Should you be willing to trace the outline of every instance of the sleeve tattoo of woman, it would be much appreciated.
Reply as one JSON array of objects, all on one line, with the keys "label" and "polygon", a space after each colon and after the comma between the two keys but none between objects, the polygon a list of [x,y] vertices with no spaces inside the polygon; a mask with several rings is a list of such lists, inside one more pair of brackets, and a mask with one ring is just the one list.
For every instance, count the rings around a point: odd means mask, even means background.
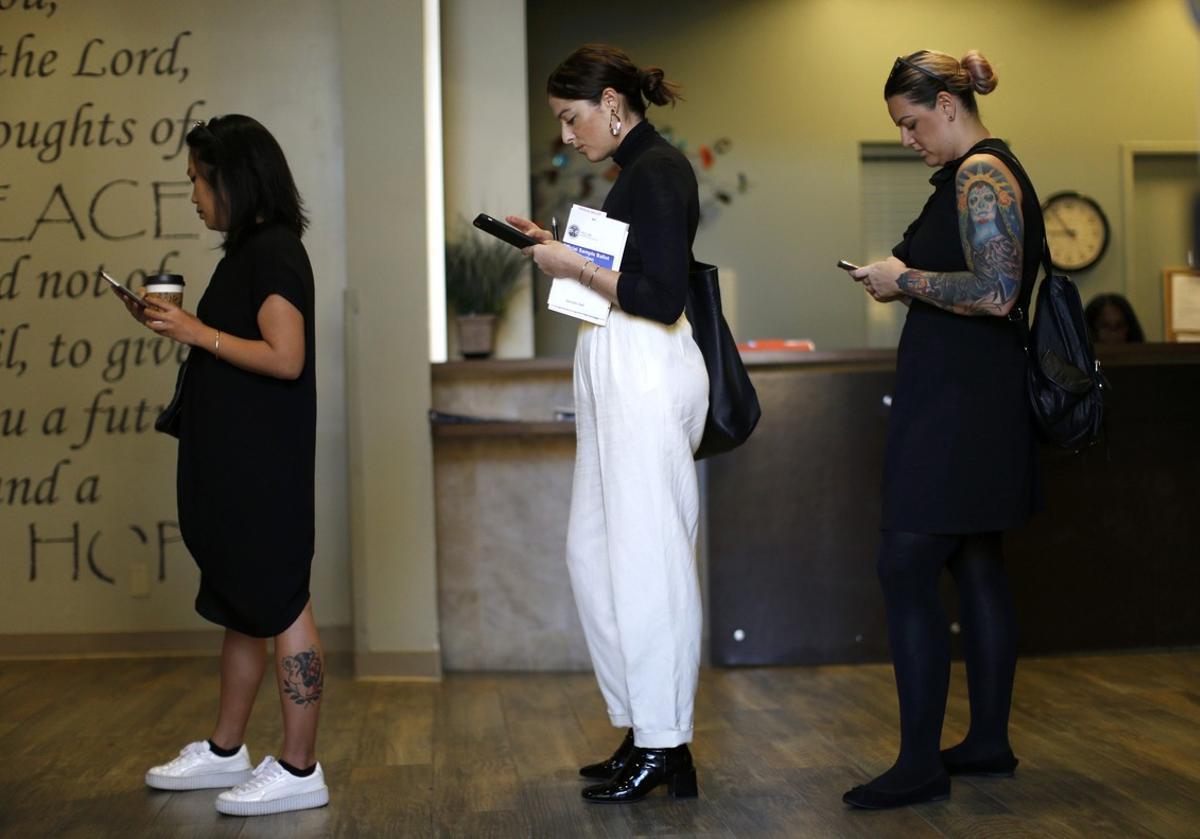
[{"label": "sleeve tattoo of woman", "polygon": [[323,690],[323,663],[314,645],[307,650],[284,658],[281,663],[284,672],[283,691],[296,705],[305,706],[318,702],[321,698]]},{"label": "sleeve tattoo of woman", "polygon": [[1022,279],[1024,230],[1019,201],[1008,175],[995,164],[984,159],[962,166],[958,172],[956,186],[959,231],[965,257],[970,270],[958,272],[933,272],[910,269],[901,274],[897,284],[903,291],[941,308],[965,315],[1003,315],[1018,295]]}]

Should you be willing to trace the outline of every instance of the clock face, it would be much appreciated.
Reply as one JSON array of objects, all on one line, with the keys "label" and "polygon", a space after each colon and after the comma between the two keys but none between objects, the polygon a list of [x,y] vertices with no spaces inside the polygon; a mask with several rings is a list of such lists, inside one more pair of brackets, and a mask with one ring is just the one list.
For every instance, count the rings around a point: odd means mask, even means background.
[{"label": "clock face", "polygon": [[1050,197],[1043,206],[1046,235],[1052,255],[1052,262],[1056,268],[1066,271],[1079,271],[1091,267],[1101,258],[1107,248],[1110,232],[1108,222],[1102,210],[1093,199],[1075,192],[1061,192]]}]

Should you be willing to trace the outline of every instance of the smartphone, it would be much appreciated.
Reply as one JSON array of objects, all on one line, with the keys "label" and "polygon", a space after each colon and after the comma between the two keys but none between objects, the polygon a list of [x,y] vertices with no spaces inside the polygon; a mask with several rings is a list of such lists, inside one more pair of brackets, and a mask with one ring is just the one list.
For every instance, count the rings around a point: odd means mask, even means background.
[{"label": "smartphone", "polygon": [[119,298],[126,302],[130,303],[144,309],[148,305],[146,301],[141,298],[103,271],[99,273],[110,285]]},{"label": "smartphone", "polygon": [[859,266],[840,258],[837,263],[838,268],[848,271],[858,270]]},{"label": "smartphone", "polygon": [[538,241],[526,235],[515,228],[484,213],[480,213],[473,221],[474,226],[514,247],[521,249],[539,244]]}]

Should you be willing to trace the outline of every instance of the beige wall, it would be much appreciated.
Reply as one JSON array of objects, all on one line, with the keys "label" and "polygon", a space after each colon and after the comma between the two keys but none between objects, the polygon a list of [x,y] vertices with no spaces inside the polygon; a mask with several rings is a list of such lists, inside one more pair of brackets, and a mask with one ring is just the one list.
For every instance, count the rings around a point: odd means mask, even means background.
[{"label": "beige wall", "polygon": [[[1119,229],[1122,200],[1120,143],[1132,140],[1194,140],[1197,135],[1197,34],[1186,4],[1177,0],[1113,0],[1109,2],[1015,2],[1003,5],[972,0],[950,4],[925,0],[899,4],[885,0],[717,0],[656,4],[617,0],[597,6],[573,6],[569,15],[551,0],[530,0],[529,7],[531,138],[536,172],[540,150],[557,129],[544,102],[544,79],[557,63],[583,40],[623,45],[641,63],[660,65],[685,85],[687,100],[672,111],[651,110],[649,118],[695,144],[728,135],[734,146],[713,173],[746,171],[752,189],[698,233],[697,256],[736,269],[739,277],[740,337],[809,337],[825,348],[864,346],[867,339],[863,297],[832,265],[840,257],[854,258],[860,249],[859,143],[897,140],[881,99],[882,84],[896,55],[923,47],[958,53],[976,47],[992,60],[1001,80],[997,92],[980,100],[983,119],[992,132],[1013,142],[1042,196],[1067,188],[1087,193],[1098,199],[1114,225],[1114,241],[1100,265],[1076,277],[1084,299],[1100,291],[1126,289],[1123,231]],[[539,322],[539,351],[568,352],[574,331],[564,326],[544,341]]]},{"label": "beige wall", "polygon": [[[507,213],[529,216],[529,120],[523,81],[526,71],[525,28],[525,0],[442,0],[442,22],[443,113],[446,235],[451,238],[461,235],[461,220],[471,221],[480,211],[501,218]],[[530,277],[525,276],[498,325],[495,356],[499,358],[527,358],[533,355],[533,316]],[[451,311],[448,337],[451,358],[456,356],[457,345]],[[468,227],[469,235],[483,235]]]},{"label": "beige wall", "polygon": [[1194,258],[1190,214],[1195,197],[1200,194],[1200,171],[1195,154],[1141,151],[1132,154],[1132,193],[1134,208],[1128,263],[1133,265],[1128,297],[1148,341],[1161,341],[1165,338],[1163,270],[1187,267],[1189,258]]},{"label": "beige wall", "polygon": [[[105,3],[58,3],[53,15],[24,11],[18,3],[0,12],[0,41],[12,52],[20,35],[31,32],[25,47],[59,52],[43,78],[0,77],[0,122],[50,125],[65,118],[67,141],[76,110],[93,120],[91,146],[81,129],[59,155],[22,148],[0,131],[0,210],[0,256],[0,277],[20,261],[16,282],[0,280],[0,357],[5,359],[12,331],[22,324],[14,359],[28,363],[24,374],[0,366],[0,412],[26,410],[28,430],[21,436],[0,437],[0,640],[12,635],[186,631],[212,629],[193,610],[198,572],[180,543],[165,548],[165,580],[158,580],[158,522],[175,522],[175,441],[145,428],[174,385],[174,362],[131,368],[115,382],[105,378],[107,355],[125,339],[151,339],[109,295],[39,300],[37,274],[48,271],[95,273],[100,264],[122,279],[138,268],[167,264],[188,278],[188,308],[194,308],[219,257],[218,238],[204,231],[187,200],[186,155],[176,154],[184,120],[242,111],[261,120],[282,143],[313,219],[306,241],[316,275],[319,408],[317,470],[318,514],[313,589],[318,620],[325,626],[350,624],[351,606],[347,544],[342,306],[345,272],[341,120],[336,6],[329,0],[266,0],[250,4],[221,0],[203,5],[117,0]],[[94,73],[120,50],[157,47],[150,64],[179,37],[174,75],[74,76],[88,41],[96,37],[83,70]],[[87,425],[86,409],[97,397],[105,407],[149,404],[141,431],[98,433],[77,449]],[[32,477],[35,488],[62,459],[54,503],[9,504],[10,481]],[[91,342],[92,360],[75,369],[50,365],[50,343],[59,333],[67,340]],[[30,527],[41,537],[71,537],[79,525],[79,577],[74,581],[72,544],[44,544],[38,548],[35,579],[31,580]],[[129,143],[119,130],[100,146],[100,119],[129,122]],[[64,409],[65,434],[43,434],[43,418],[56,408]],[[157,236],[153,189],[156,182],[170,182]],[[90,476],[98,476],[95,500],[77,501],[77,487]],[[48,220],[29,241],[10,241],[30,234],[43,211]]]},{"label": "beige wall", "polygon": [[[0,505],[0,642],[0,652],[201,650],[212,646],[212,630],[192,609],[198,574],[180,544],[167,546],[166,580],[157,582],[156,522],[175,520],[173,443],[152,431],[98,437],[77,452],[69,446],[82,433],[83,409],[103,386],[105,352],[118,338],[144,335],[111,299],[37,300],[32,275],[47,268],[107,266],[120,276],[176,250],[168,264],[189,276],[189,302],[194,306],[218,257],[216,237],[201,233],[181,183],[182,196],[164,202],[163,232],[190,238],[155,238],[152,181],[184,181],[184,158],[166,160],[147,134],[159,116],[198,118],[232,110],[254,114],[273,130],[286,150],[314,220],[307,242],[317,277],[319,384],[317,555],[312,583],[318,618],[324,626],[353,624],[358,671],[365,675],[436,675],[439,669],[433,537],[432,464],[426,413],[429,403],[425,108],[426,54],[422,34],[422,1],[216,3],[192,12],[180,5],[129,1],[118,4],[62,4],[50,18],[14,11],[0,12],[6,46],[11,31],[31,31],[36,45],[76,56],[90,37],[102,37],[111,48],[163,45],[184,30],[179,61],[188,77],[88,80],[59,74],[43,79],[0,79],[4,120],[68,117],[81,102],[138,121],[134,143],[121,147],[67,149],[54,163],[40,164],[12,143],[0,149],[0,237],[27,233],[59,182],[85,229],[82,242],[67,224],[44,224],[32,242],[0,242],[0,271],[5,272],[23,255],[14,298],[0,301],[0,360],[13,327],[21,323],[15,360],[29,359],[25,374],[0,369],[0,410],[25,408],[32,427],[55,405],[66,408],[67,434],[50,438],[34,431],[0,440],[0,493],[14,477],[42,478],[63,457],[55,504]],[[113,403],[161,402],[170,394],[174,367],[135,369],[113,384]],[[49,369],[47,347],[56,332],[94,344],[93,361],[76,371]],[[41,547],[36,580],[29,581],[28,527],[47,537],[69,536],[78,520],[81,539],[80,578],[73,581],[71,545]],[[97,203],[100,227],[118,232],[145,228],[151,232],[121,241],[102,241],[88,226],[89,202],[99,186],[117,178],[138,181],[137,188],[118,183]],[[86,475],[99,474],[99,501],[76,505],[74,489]],[[90,571],[88,547],[95,532],[94,565],[112,584]],[[130,594],[148,574],[147,598]],[[329,638],[335,647],[350,646],[344,632]],[[47,216],[62,219],[66,208],[56,203]]]},{"label": "beige wall", "polygon": [[[318,619],[325,626],[353,624],[357,669],[363,675],[436,675],[439,669],[435,586],[431,452],[426,415],[429,402],[425,98],[422,0],[379,0],[234,3],[224,0],[198,10],[180,5],[125,0],[118,4],[61,4],[49,18],[12,10],[0,12],[6,46],[11,32],[31,31],[38,48],[54,48],[73,61],[89,38],[102,37],[109,48],[167,45],[184,30],[178,61],[188,77],[82,80],[61,72],[44,79],[0,79],[1,120],[68,118],[81,102],[94,102],[94,113],[137,119],[132,144],[64,150],[61,159],[43,165],[11,142],[0,150],[0,237],[25,235],[59,183],[81,222],[83,240],[66,224],[46,223],[31,242],[0,242],[0,272],[6,273],[23,254],[14,298],[0,300],[0,366],[13,328],[22,323],[14,360],[28,359],[26,373],[0,368],[0,411],[25,408],[31,431],[0,442],[0,654],[210,648],[213,629],[192,611],[198,573],[180,544],[166,547],[166,580],[157,581],[156,523],[175,520],[173,442],[151,431],[97,437],[75,452],[92,396],[108,385],[111,404],[162,403],[171,391],[174,365],[133,369],[115,384],[103,381],[105,353],[119,338],[145,335],[111,299],[37,300],[34,274],[48,269],[108,267],[120,276],[174,252],[168,264],[189,277],[188,300],[194,307],[219,256],[216,237],[202,233],[186,197],[185,158],[148,139],[156,118],[193,119],[236,110],[257,116],[276,134],[288,156],[314,220],[307,242],[317,278],[318,387],[317,544],[313,589]],[[8,480],[32,475],[33,487],[63,457],[55,504],[8,505]],[[50,369],[47,346],[57,332],[94,345],[93,360],[78,370]],[[72,546],[50,543],[39,548],[37,578],[29,581],[29,526],[47,538],[71,535],[78,521],[81,544],[79,580],[72,580]],[[104,241],[89,227],[89,205],[98,187],[125,178],[97,202],[96,220],[107,232],[149,231],[123,241]],[[155,237],[151,183],[172,180],[178,196],[163,202],[163,237]],[[47,437],[37,430],[49,409],[66,408],[67,434]],[[96,503],[75,504],[76,485],[90,474],[100,475]],[[329,633],[331,646],[344,648],[352,642],[341,632]],[[48,218],[64,218],[65,204],[51,204]],[[148,577],[148,597],[130,595]]]},{"label": "beige wall", "polygon": [[437,675],[440,671],[437,631],[432,462],[427,413],[430,403],[426,237],[431,220],[426,218],[425,80],[421,0],[350,0],[341,4],[342,87],[345,141],[349,441],[348,469],[351,491],[351,552],[353,556],[356,670],[361,676]]}]

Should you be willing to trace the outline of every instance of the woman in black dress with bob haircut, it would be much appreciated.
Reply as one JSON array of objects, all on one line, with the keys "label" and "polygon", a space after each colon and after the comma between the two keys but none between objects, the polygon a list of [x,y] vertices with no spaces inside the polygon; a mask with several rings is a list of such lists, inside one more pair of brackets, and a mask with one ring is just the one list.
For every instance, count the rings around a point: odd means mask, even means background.
[{"label": "woman in black dress with bob haircut", "polygon": [[[1012,599],[1002,561],[1001,532],[1024,524],[1039,504],[1036,440],[1025,387],[1027,362],[1016,318],[1026,316],[1044,242],[1041,215],[1032,185],[1003,142],[993,139],[978,117],[975,94],[990,94],[998,82],[987,59],[973,50],[959,60],[947,54],[922,50],[895,61],[883,92],[903,143],[934,168],[934,192],[889,258],[852,272],[877,302],[901,301],[910,306],[898,350],[896,386],[888,433],[883,482],[882,541],[878,558],[899,699],[901,738],[899,758],[888,772],[846,793],[844,801],[860,808],[887,808],[947,797],[951,775],[1012,775],[1017,763],[1009,744],[1007,728],[1016,659],[1016,628]],[[963,743],[939,752],[950,666],[947,622],[937,594],[942,568],[948,568],[958,585],[972,721]]]},{"label": "woman in black dress with bob haircut", "polygon": [[[323,687],[323,655],[308,592],[314,546],[314,478],[316,409],[313,275],[301,237],[308,223],[289,166],[275,138],[250,116],[230,115],[195,125],[187,135],[192,200],[206,228],[224,232],[223,255],[194,315],[165,303],[139,317],[149,328],[191,347],[185,381],[178,456],[177,491],[182,538],[202,571],[196,609],[203,617],[225,627],[218,720],[209,739],[189,744],[175,759],[146,773],[146,784],[159,789],[231,788],[218,795],[217,810],[232,815],[254,815],[323,806],[329,794],[315,756],[315,740]],[[282,706],[284,739],[279,759],[268,757],[252,770],[244,739],[245,728],[266,666],[268,638],[274,638],[274,668]]]}]

